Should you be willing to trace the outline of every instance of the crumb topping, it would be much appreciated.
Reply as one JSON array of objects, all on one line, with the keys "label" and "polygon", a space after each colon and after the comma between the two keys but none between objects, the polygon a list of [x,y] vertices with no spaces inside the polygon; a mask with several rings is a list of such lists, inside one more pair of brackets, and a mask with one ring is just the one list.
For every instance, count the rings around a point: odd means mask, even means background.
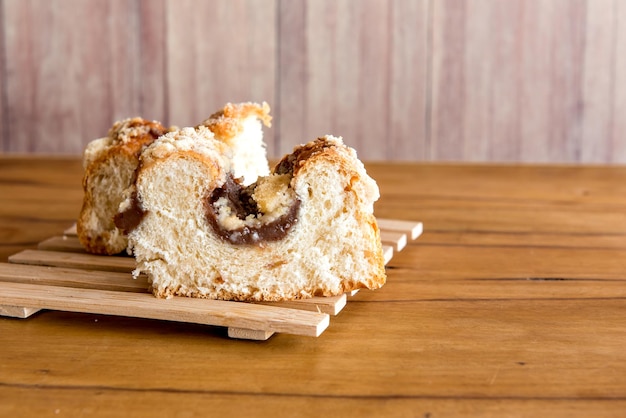
[{"label": "crumb topping", "polygon": [[170,131],[157,121],[149,121],[139,117],[135,117],[133,118],[129,118],[115,122],[108,132],[108,137],[112,139],[115,142],[126,144],[136,141],[146,141],[153,140]]},{"label": "crumb topping", "polygon": [[224,140],[230,139],[241,133],[244,127],[243,122],[250,117],[254,117],[262,121],[265,126],[270,127],[271,123],[270,108],[266,101],[261,104],[249,102],[235,104],[231,103],[226,104],[223,109],[213,114],[199,125],[208,127],[214,134],[217,139]]}]

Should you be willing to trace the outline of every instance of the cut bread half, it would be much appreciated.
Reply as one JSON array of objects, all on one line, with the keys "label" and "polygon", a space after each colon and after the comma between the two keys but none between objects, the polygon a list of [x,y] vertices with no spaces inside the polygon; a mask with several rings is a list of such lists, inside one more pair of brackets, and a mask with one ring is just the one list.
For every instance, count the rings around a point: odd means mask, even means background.
[{"label": "cut bread half", "polygon": [[136,182],[126,193],[127,198],[120,208],[119,225],[129,232],[129,244],[138,262],[134,275],[147,274],[157,297],[183,296],[244,301],[280,301],[321,295],[328,296],[362,288],[377,289],[385,283],[384,261],[379,232],[373,213],[373,205],[379,196],[378,186],[367,174],[354,150],[344,145],[341,139],[328,136],[298,147],[275,167],[271,174],[246,187],[234,178],[230,161],[224,158],[218,143],[203,135],[202,131],[184,130],[161,137],[144,151]]}]

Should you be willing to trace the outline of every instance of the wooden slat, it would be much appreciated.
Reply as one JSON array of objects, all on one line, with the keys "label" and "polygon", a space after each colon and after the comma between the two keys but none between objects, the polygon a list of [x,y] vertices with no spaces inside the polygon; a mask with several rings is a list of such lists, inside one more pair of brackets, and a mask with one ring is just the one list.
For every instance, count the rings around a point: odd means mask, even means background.
[{"label": "wooden slat", "polygon": [[423,226],[421,222],[407,221],[391,219],[381,218],[377,218],[377,222],[379,227],[382,231],[389,231],[407,233],[411,240],[415,240],[422,234],[423,230]]},{"label": "wooden slat", "polygon": [[406,246],[407,242],[407,237],[406,233],[386,230],[381,230],[380,232],[381,242],[384,244],[391,245],[395,251],[400,251]]},{"label": "wooden slat", "polygon": [[347,299],[345,294],[342,295],[325,297],[314,297],[306,299],[301,299],[292,301],[276,302],[258,302],[261,304],[290,308],[314,311],[326,313],[330,315],[336,315],[345,307]]},{"label": "wooden slat", "polygon": [[274,333],[274,332],[263,330],[255,330],[243,328],[228,327],[228,336],[231,338],[242,339],[255,340],[259,340],[264,341],[271,337]]},{"label": "wooden slat", "polygon": [[53,251],[25,250],[9,257],[9,262],[13,263],[74,268],[92,270],[101,270],[119,272],[130,272],[135,269],[136,264],[134,258],[117,256],[111,257],[106,257],[95,255]]},{"label": "wooden slat", "polygon": [[[0,263],[0,281],[16,282],[79,288],[139,292],[148,292],[149,286],[146,276],[141,276],[134,280],[129,273],[120,273],[112,271],[85,270],[81,268],[66,268],[24,264],[12,264],[18,261],[20,262],[24,260],[18,257],[10,263]],[[260,302],[258,303],[282,307],[326,313],[332,315],[337,315],[346,305],[346,294],[330,297],[316,297],[291,301],[277,302]],[[64,262],[58,263],[56,258],[51,262],[46,262],[45,264],[69,264]],[[99,269],[100,265],[90,265]],[[101,257],[108,260],[113,257]]]},{"label": "wooden slat", "polygon": [[36,308],[22,307],[18,306],[6,305],[0,305],[0,316],[4,316],[25,319],[23,318],[27,318],[40,310],[40,309]]},{"label": "wooden slat", "polygon": [[394,248],[391,246],[383,245],[383,253],[384,261],[385,265],[389,263],[393,257],[394,253]]},{"label": "wooden slat", "polygon": [[149,294],[73,288],[6,282],[1,282],[0,287],[0,305],[22,306],[34,308],[156,319],[249,329],[318,337],[329,325],[329,314],[268,306],[190,298],[158,299]]},{"label": "wooden slat", "polygon": [[[110,290],[132,292],[148,292],[149,284],[145,276],[141,276],[134,280],[130,274],[109,271],[87,270],[72,268],[66,268],[6,263],[0,263],[0,282],[15,282],[76,288]],[[265,304],[274,306],[326,313],[332,315],[336,315],[346,306],[346,294],[332,297],[316,297],[291,301],[279,302],[259,302],[259,304]]]},{"label": "wooden slat", "polygon": [[15,282],[75,288],[95,289],[130,292],[147,292],[149,288],[147,278],[143,275],[134,280],[129,273],[122,273],[107,271],[89,270],[21,264],[5,263],[0,263],[0,282]]}]

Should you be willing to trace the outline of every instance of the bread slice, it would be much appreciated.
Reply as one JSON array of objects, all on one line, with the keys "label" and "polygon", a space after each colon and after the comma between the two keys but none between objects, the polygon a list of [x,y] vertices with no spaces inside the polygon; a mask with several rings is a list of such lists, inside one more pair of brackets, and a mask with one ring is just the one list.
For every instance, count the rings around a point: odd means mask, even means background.
[{"label": "bread slice", "polygon": [[127,239],[114,224],[113,219],[123,198],[122,193],[131,183],[138,164],[139,156],[143,148],[168,131],[165,127],[158,122],[135,117],[116,122],[111,128],[106,137],[91,141],[86,148],[83,157],[83,165],[85,172],[83,179],[84,198],[82,207],[77,222],[77,232],[79,240],[88,252],[96,254],[118,254],[127,248]]},{"label": "bread slice", "polygon": [[[77,223],[77,230],[80,241],[88,252],[96,254],[117,254],[127,249],[127,238],[114,224],[113,219],[123,198],[121,193],[132,184],[142,149],[160,136],[173,129],[166,129],[159,122],[146,120],[137,117],[116,122],[106,137],[92,141],[86,148],[83,159],[85,174],[83,181],[84,193],[83,205]],[[259,175],[266,175],[269,171],[261,122],[270,127],[269,104],[245,103],[234,104],[229,103],[202,123],[207,127],[218,140],[230,148],[227,152],[232,160],[233,176],[242,177],[245,184],[253,183]]]},{"label": "bread slice", "polygon": [[123,227],[129,231],[129,245],[138,261],[134,275],[147,274],[152,284],[152,291],[157,297],[183,296],[242,301],[279,301],[320,295],[329,296],[361,288],[377,289],[385,283],[384,261],[379,232],[373,213],[373,205],[379,196],[378,186],[367,174],[354,150],[344,145],[341,139],[328,136],[299,147],[280,161],[271,174],[246,187],[233,178],[231,162],[224,158],[218,142],[198,131],[184,130],[165,135],[145,150],[135,185],[127,191],[127,199],[122,205],[119,220],[129,220]]}]

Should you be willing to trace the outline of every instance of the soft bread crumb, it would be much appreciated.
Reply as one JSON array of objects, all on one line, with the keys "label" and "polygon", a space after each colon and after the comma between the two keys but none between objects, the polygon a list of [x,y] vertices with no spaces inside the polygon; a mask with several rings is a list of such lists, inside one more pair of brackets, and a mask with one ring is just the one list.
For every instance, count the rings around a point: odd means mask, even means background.
[{"label": "soft bread crumb", "polygon": [[269,216],[271,215],[270,219],[284,215],[296,198],[295,192],[290,186],[291,176],[287,174],[273,174],[273,175],[260,178],[255,187],[252,196],[259,208],[261,212]]},{"label": "soft bread crumb", "polygon": [[[294,195],[300,202],[297,222],[282,240],[251,245],[231,244],[220,237],[207,220],[205,197],[225,183],[229,172],[220,165],[219,152],[193,152],[181,149],[154,159],[151,164],[142,166],[137,179],[137,193],[147,214],[129,237],[137,262],[136,274],[146,273],[152,284],[153,293],[160,298],[176,295],[227,300],[275,301],[310,297],[314,295],[335,295],[360,288],[377,289],[385,283],[384,263],[378,227],[372,212],[373,198],[378,196],[377,184],[368,176],[353,150],[345,146],[340,138],[326,137],[306,145],[318,151],[297,158],[298,170],[293,173],[281,172],[259,180],[253,194],[259,206],[272,211],[280,210]],[[152,145],[160,148],[159,140]]]}]

